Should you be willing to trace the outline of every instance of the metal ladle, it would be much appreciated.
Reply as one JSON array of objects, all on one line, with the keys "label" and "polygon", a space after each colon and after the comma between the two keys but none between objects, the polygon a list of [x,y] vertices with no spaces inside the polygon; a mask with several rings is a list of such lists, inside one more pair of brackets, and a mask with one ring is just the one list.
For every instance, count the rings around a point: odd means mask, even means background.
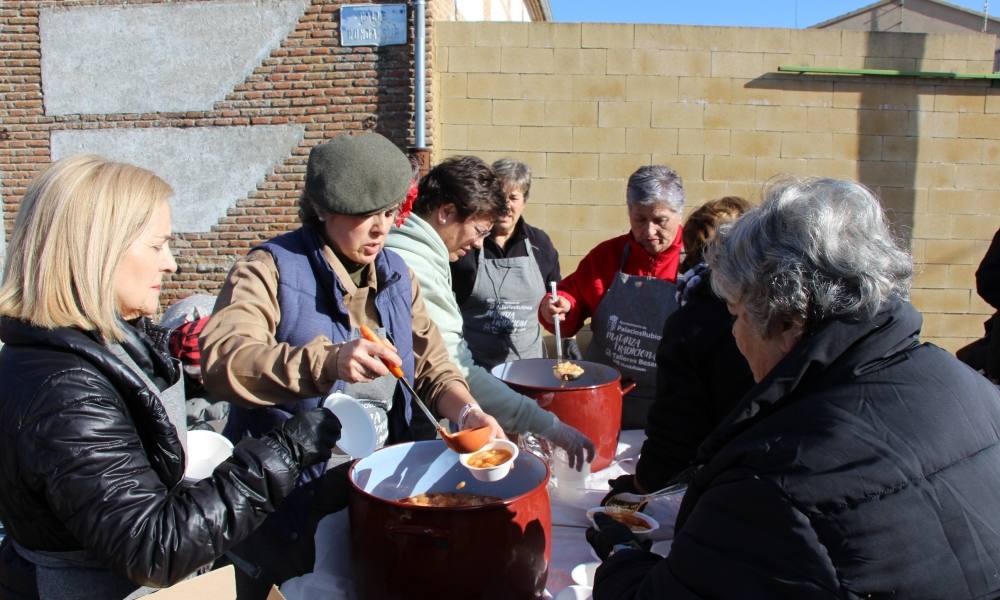
[{"label": "metal ladle", "polygon": [[[560,371],[560,365],[564,362],[562,352],[561,328],[559,315],[553,315],[553,322],[555,342],[556,362],[553,368],[553,372],[557,379],[561,381],[569,381],[577,379],[582,373],[582,369],[580,373],[564,373]],[[550,282],[551,302],[554,305],[558,297],[557,292],[557,284],[554,280]]]},{"label": "metal ladle", "polygon": [[[490,441],[490,427],[486,426],[473,429],[467,429],[452,434],[443,427],[428,409],[412,386],[407,380],[401,367],[382,359],[383,364],[389,369],[390,373],[399,379],[411,394],[415,402],[424,414],[432,423],[447,446],[457,453],[467,453],[476,452]],[[369,341],[389,346],[386,340],[381,339],[367,326],[361,324],[360,329],[362,337]]]}]

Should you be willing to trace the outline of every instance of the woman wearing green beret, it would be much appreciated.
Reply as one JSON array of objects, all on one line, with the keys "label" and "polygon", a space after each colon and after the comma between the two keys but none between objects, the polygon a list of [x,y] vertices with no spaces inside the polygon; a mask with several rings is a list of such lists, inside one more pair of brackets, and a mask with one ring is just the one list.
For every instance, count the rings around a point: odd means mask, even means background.
[{"label": "woman wearing green beret", "polygon": [[[225,434],[234,440],[259,435],[298,412],[320,405],[329,392],[341,391],[362,401],[376,427],[379,445],[420,438],[421,416],[415,418],[410,396],[382,363],[398,364],[433,411],[464,428],[490,426],[498,437],[503,435],[501,428],[473,399],[461,372],[450,360],[438,329],[428,316],[420,285],[401,258],[382,247],[412,180],[411,164],[395,145],[381,135],[340,136],[315,147],[310,154],[304,190],[299,203],[300,228],[259,245],[234,265],[223,287],[214,313],[202,335],[205,386],[211,394],[234,403]],[[325,464],[300,477],[298,489],[250,540],[235,549],[240,597],[263,597],[271,584],[313,570],[313,537],[318,519],[347,505],[346,456],[344,465],[324,472]],[[359,338],[359,326],[366,325],[393,342],[395,349]]]},{"label": "woman wearing green beret", "polygon": [[483,239],[490,234],[495,220],[507,213],[507,202],[500,180],[488,164],[473,155],[449,158],[433,168],[421,181],[411,217],[390,234],[386,245],[404,258],[419,280],[430,315],[440,330],[451,358],[460,368],[477,400],[509,432],[538,434],[567,451],[571,465],[580,470],[584,462],[593,460],[594,446],[588,438],[572,427],[563,423],[552,413],[543,409],[532,399],[515,392],[474,361],[471,351],[463,336],[463,317],[454,293],[449,263],[482,246]]}]

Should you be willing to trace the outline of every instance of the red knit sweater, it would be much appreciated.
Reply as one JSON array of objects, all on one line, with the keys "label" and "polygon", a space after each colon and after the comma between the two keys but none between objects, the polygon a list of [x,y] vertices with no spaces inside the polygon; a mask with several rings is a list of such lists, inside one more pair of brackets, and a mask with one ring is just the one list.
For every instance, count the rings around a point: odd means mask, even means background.
[{"label": "red knit sweater", "polygon": [[[630,233],[602,242],[590,251],[579,264],[575,272],[564,278],[558,285],[558,293],[569,301],[571,308],[561,326],[561,333],[566,336],[574,335],[588,318],[592,316],[619,268],[626,244],[630,246],[629,256],[622,270],[625,274],[652,277],[672,282],[676,280],[682,245],[682,230],[680,226],[673,242],[666,250],[656,255],[652,255],[636,242]],[[553,327],[540,318],[541,325],[551,332]]]}]

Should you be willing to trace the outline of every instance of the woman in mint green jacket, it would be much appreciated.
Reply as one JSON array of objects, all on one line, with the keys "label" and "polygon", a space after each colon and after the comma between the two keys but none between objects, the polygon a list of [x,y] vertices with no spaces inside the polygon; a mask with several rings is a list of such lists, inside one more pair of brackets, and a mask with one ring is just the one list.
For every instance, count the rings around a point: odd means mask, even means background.
[{"label": "woman in mint green jacket", "polygon": [[538,405],[534,400],[515,392],[474,362],[471,352],[463,337],[462,315],[454,295],[449,264],[482,244],[482,240],[490,233],[494,220],[507,212],[506,199],[499,180],[488,165],[477,157],[460,156],[450,158],[436,166],[421,180],[412,215],[389,235],[385,246],[400,254],[418,278],[429,315],[440,331],[453,361],[458,365],[476,399],[486,412],[494,416],[506,431],[516,433],[535,433],[567,451],[571,465],[579,469],[593,458],[594,448],[591,440]]}]

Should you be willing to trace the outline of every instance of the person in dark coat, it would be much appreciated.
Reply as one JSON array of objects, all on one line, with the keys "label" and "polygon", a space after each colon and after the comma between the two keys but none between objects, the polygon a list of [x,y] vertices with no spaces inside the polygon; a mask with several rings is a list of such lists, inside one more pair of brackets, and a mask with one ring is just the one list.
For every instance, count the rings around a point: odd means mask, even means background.
[{"label": "person in dark coat", "polygon": [[997,311],[987,323],[987,332],[988,342],[984,367],[984,373],[995,383],[1000,384],[1000,229],[994,236],[993,240],[976,273],[977,291],[979,295]]},{"label": "person in dark coat", "polygon": [[83,154],[55,162],[29,186],[18,213],[0,295],[0,447],[0,516],[7,530],[0,552],[0,598],[60,600],[136,598],[185,578],[250,534],[290,494],[300,470],[327,459],[340,433],[340,421],[326,409],[301,414],[258,439],[243,440],[211,476],[195,483],[182,482],[185,466],[184,398],[179,371],[165,350],[166,331],[151,324],[147,317],[157,311],[162,278],[177,269],[171,253],[170,187],[148,170]]},{"label": "person in dark coat", "polygon": [[714,598],[996,598],[1000,590],[1000,432],[1000,391],[940,347],[918,341],[922,317],[907,300],[913,261],[893,240],[876,196],[861,185],[847,181],[812,179],[775,182],[765,192],[765,202],[719,234],[707,253],[714,287],[735,317],[733,334],[758,383],[703,444],[678,516],[672,546],[666,559],[643,550],[627,529],[602,519],[587,535],[605,561],[596,574],[595,599]]},{"label": "person in dark coat", "polygon": [[984,323],[985,334],[983,338],[977,340],[957,351],[957,357],[974,368],[981,371],[995,383],[1000,383],[1000,229],[994,236],[993,240],[975,274],[977,291],[981,298],[998,311]]},{"label": "person in dark coat", "polygon": [[753,385],[752,374],[732,335],[732,320],[725,303],[711,289],[711,273],[704,261],[704,249],[719,227],[740,217],[751,205],[740,197],[725,197],[707,202],[689,216],[683,227],[685,257],[681,265],[683,273],[678,280],[677,298],[680,308],[667,318],[657,353],[657,395],[648,417],[646,433],[635,475],[623,475],[612,482],[613,493],[626,492],[648,493],[664,488],[673,477],[692,464],[698,446]]}]

